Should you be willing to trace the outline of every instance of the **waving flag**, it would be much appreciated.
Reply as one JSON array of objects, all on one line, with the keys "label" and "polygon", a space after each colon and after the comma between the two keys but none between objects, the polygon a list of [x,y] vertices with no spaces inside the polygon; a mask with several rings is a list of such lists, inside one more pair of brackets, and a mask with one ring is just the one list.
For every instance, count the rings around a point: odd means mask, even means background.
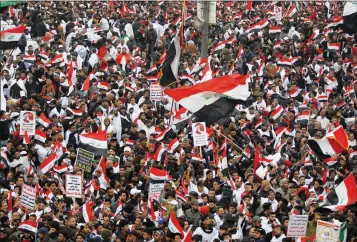
[{"label": "waving flag", "polygon": [[24,26],[19,27],[7,29],[2,31],[0,31],[0,49],[14,49],[20,39],[26,28],[25,24]]},{"label": "waving flag", "polygon": [[242,76],[238,74],[234,75],[219,77],[206,82],[200,83],[191,87],[186,87],[174,89],[168,89],[164,91],[168,96],[173,98],[174,100],[194,114],[200,120],[205,121],[207,125],[209,125],[226,116],[233,111],[236,105],[241,102],[245,102],[250,95],[247,80],[248,76]]},{"label": "waving flag", "polygon": [[82,210],[82,214],[85,222],[88,223],[92,221],[94,221],[94,216],[93,211],[91,207],[90,202],[87,202],[83,205]]},{"label": "waving flag", "polygon": [[79,136],[79,140],[80,142],[79,147],[87,150],[101,156],[106,156],[107,154],[108,145],[107,138],[107,132],[105,131],[98,131],[97,133],[89,132],[86,134],[80,134]]},{"label": "waving flag", "polygon": [[43,126],[46,128],[52,123],[46,116],[43,112],[38,119],[37,121]]},{"label": "waving flag", "polygon": [[54,165],[57,159],[56,160],[56,155],[57,154],[53,153],[44,160],[43,161],[40,165],[40,169],[43,174],[47,173]]},{"label": "waving flag", "polygon": [[348,139],[345,131],[344,130],[343,126],[339,126],[329,133],[326,136],[321,139],[312,139],[308,140],[308,144],[309,146],[315,153],[318,157],[324,160],[325,159],[330,158],[330,157],[341,153],[348,149],[349,145]]},{"label": "waving flag", "polygon": [[174,211],[173,210],[170,214],[169,223],[168,222],[168,227],[171,233],[176,234],[181,234],[182,237],[184,237],[184,232],[179,223],[178,219],[177,219]]},{"label": "waving flag", "polygon": [[353,174],[350,174],[331,192],[326,196],[326,199],[330,205],[324,207],[334,211],[341,210],[345,209],[346,206],[353,205],[357,200],[357,188],[355,178]]},{"label": "waving flag", "polygon": [[357,33],[357,3],[352,1],[347,1],[344,7],[343,14],[343,26],[344,32],[345,32],[351,35]]}]

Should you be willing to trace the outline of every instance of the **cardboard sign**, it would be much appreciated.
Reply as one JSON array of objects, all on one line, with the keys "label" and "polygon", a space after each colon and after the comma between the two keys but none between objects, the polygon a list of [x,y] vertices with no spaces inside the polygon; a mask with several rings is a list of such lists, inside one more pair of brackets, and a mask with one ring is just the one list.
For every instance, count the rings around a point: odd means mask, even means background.
[{"label": "cardboard sign", "polygon": [[327,222],[320,220],[317,221],[316,236],[316,242],[334,242],[339,241],[340,229],[340,225],[335,224]]},{"label": "cardboard sign", "polygon": [[29,135],[35,135],[36,121],[36,113],[31,111],[21,111],[20,114],[20,135],[24,135],[25,133],[26,130],[28,134]]},{"label": "cardboard sign", "polygon": [[21,203],[21,205],[27,208],[32,209],[33,209],[35,205],[36,193],[36,189],[30,186],[24,184],[22,188]]},{"label": "cardboard sign", "polygon": [[67,174],[66,177],[66,187],[65,185],[66,191],[66,196],[68,197],[77,198],[81,198],[82,196],[82,180],[81,176],[77,175],[71,175]]},{"label": "cardboard sign", "polygon": [[281,21],[282,19],[282,7],[274,6],[275,19],[278,21]]},{"label": "cardboard sign", "polygon": [[161,101],[162,93],[162,87],[160,85],[156,84],[152,84],[151,86],[150,84],[150,99],[153,101]]},{"label": "cardboard sign", "polygon": [[92,162],[94,158],[94,153],[88,151],[83,149],[79,148],[77,152],[76,163],[77,166],[83,170],[87,172],[91,172],[92,166]]},{"label": "cardboard sign", "polygon": [[193,136],[194,146],[204,146],[208,144],[207,137],[206,126],[204,122],[200,122],[198,123],[193,123],[192,126],[192,130]]},{"label": "cardboard sign", "polygon": [[308,215],[292,215],[289,217],[289,221],[287,233],[287,237],[305,237],[307,229],[308,219]]}]

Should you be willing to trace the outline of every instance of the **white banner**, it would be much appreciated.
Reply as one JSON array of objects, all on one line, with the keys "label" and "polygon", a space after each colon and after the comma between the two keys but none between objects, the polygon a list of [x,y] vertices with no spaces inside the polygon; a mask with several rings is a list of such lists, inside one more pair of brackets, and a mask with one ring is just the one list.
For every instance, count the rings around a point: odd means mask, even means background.
[{"label": "white banner", "polygon": [[36,189],[30,186],[24,184],[22,187],[21,204],[22,205],[27,208],[32,209],[33,209],[35,205],[36,193]]},{"label": "white banner", "polygon": [[289,218],[289,222],[287,232],[287,237],[305,237],[306,235],[307,226],[308,222],[308,215],[291,215]]},{"label": "white banner", "polygon": [[340,229],[340,225],[335,224],[327,222],[320,220],[319,219],[317,223],[316,234],[316,242],[334,242],[339,241]]},{"label": "white banner", "polygon": [[150,100],[155,101],[161,101],[162,93],[162,87],[160,85],[156,84],[151,84],[150,87]]},{"label": "white banner", "polygon": [[275,16],[276,21],[281,21],[282,19],[282,7],[274,6],[274,10]]},{"label": "white banner", "polygon": [[207,132],[206,131],[206,126],[205,122],[200,122],[198,123],[193,123],[192,125],[192,129],[194,146],[204,146],[208,144]]},{"label": "white banner", "polygon": [[67,197],[78,198],[82,198],[82,180],[81,176],[77,175],[71,175],[67,174],[66,177],[66,195]]},{"label": "white banner", "polygon": [[20,135],[24,135],[25,133],[26,130],[28,134],[29,135],[35,135],[36,121],[36,113],[31,111],[21,111],[20,116]]}]

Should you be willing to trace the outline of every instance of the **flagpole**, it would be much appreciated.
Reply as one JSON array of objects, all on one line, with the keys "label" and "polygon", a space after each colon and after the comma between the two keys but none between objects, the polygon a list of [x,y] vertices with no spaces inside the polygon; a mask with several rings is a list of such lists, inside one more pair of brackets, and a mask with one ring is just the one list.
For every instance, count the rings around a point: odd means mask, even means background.
[{"label": "flagpole", "polygon": [[214,130],[222,135],[223,137],[232,142],[233,145],[239,149],[240,149],[241,152],[245,151],[244,150],[234,143],[233,140],[224,135],[223,133],[213,127]]},{"label": "flagpole", "polygon": [[191,224],[188,229],[184,237],[181,241],[182,242],[184,242],[187,238],[187,237],[191,230],[193,225]]}]

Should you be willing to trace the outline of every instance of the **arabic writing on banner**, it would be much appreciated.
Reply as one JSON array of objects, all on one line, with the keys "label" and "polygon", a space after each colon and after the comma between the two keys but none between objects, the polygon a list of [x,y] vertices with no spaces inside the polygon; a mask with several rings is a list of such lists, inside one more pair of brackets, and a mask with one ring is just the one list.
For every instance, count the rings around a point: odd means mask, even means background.
[{"label": "arabic writing on banner", "polygon": [[306,235],[308,220],[308,215],[292,215],[289,217],[289,221],[287,233],[287,237],[305,237]]},{"label": "arabic writing on banner", "polygon": [[82,181],[81,176],[77,175],[71,175],[67,174],[66,177],[66,196],[68,197],[81,198],[82,196]]}]

